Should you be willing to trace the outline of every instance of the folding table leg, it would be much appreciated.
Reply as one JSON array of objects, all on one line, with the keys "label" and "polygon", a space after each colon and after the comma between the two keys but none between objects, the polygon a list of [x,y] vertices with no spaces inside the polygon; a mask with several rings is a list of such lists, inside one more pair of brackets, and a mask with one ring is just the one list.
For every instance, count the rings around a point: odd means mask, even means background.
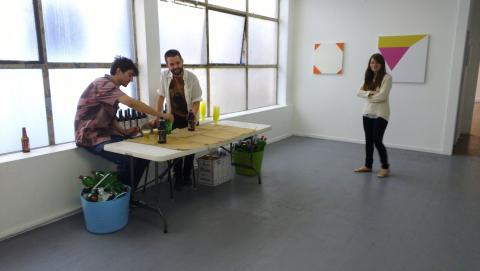
[{"label": "folding table leg", "polygon": [[146,167],[144,182],[143,189],[143,193],[147,192],[146,191],[147,182],[148,178],[149,168],[150,162],[149,162]]},{"label": "folding table leg", "polygon": [[[164,233],[168,233],[168,227],[167,220],[165,216],[161,210],[160,205],[158,198],[157,197],[157,202],[156,206],[151,206],[147,203],[146,202],[136,201],[135,204],[138,207],[144,208],[148,210],[152,211],[160,215],[164,225]],[[130,183],[132,188],[131,191],[131,202],[135,201],[134,200],[135,189],[133,187],[135,182],[134,177],[134,157],[130,155]],[[158,179],[158,162],[155,162],[155,178]],[[156,187],[158,188],[158,184]]]},{"label": "folding table leg", "polygon": [[171,169],[175,163],[172,163],[172,160],[169,160],[167,163],[167,179],[169,183],[170,191],[170,198],[172,199],[174,198],[173,185],[171,173]]}]

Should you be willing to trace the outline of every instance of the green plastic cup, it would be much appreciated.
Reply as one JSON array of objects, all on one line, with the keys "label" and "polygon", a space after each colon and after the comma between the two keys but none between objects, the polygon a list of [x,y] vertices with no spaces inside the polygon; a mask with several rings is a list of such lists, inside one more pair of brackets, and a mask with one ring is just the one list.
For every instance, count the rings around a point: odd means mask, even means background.
[{"label": "green plastic cup", "polygon": [[169,120],[167,120],[165,121],[166,127],[166,134],[170,134],[172,130],[173,126],[173,122]]}]

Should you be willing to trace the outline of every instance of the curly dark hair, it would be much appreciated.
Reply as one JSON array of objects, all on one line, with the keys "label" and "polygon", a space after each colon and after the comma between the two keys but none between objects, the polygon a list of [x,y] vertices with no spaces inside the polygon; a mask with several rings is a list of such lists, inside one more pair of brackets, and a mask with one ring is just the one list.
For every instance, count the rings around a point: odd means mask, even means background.
[{"label": "curly dark hair", "polygon": [[133,70],[134,76],[138,76],[138,69],[134,62],[130,59],[122,56],[116,56],[112,64],[110,70],[110,74],[114,76],[118,67],[122,72],[125,72],[129,70]]}]

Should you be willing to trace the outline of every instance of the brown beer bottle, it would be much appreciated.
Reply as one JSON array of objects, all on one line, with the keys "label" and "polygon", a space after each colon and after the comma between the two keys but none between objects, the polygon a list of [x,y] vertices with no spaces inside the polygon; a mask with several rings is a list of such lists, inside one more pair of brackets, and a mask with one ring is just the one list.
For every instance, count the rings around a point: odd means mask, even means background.
[{"label": "brown beer bottle", "polygon": [[29,139],[27,135],[26,128],[24,127],[22,127],[22,136],[21,140],[22,148],[22,152],[26,153],[31,151],[30,150]]},{"label": "brown beer bottle", "polygon": [[195,131],[196,122],[195,120],[195,116],[191,109],[188,113],[187,117],[188,131]]},{"label": "brown beer bottle", "polygon": [[161,117],[159,122],[158,125],[158,143],[161,144],[167,143],[166,125],[165,121],[163,117]]}]

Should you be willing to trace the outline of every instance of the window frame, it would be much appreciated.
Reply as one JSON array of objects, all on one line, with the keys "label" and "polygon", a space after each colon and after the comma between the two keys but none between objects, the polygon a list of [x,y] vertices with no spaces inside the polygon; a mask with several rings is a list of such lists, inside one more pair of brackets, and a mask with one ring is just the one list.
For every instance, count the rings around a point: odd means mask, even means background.
[{"label": "window frame", "polygon": [[[33,13],[35,25],[38,54],[38,61],[0,60],[0,69],[38,69],[42,70],[45,107],[46,114],[49,146],[56,145],[55,140],[55,133],[53,121],[49,69],[71,69],[94,68],[105,68],[109,69],[111,66],[111,62],[48,62],[47,53],[45,31],[43,15],[42,0],[31,0],[33,7]],[[137,65],[138,61],[137,56],[136,27],[135,26],[136,22],[135,17],[134,0],[130,1],[131,16],[132,15],[130,22],[132,28],[133,40],[133,55],[132,59]],[[137,97],[139,97],[140,81],[135,79],[137,86],[135,90]],[[0,153],[0,155],[9,154],[7,153]],[[46,146],[38,147],[39,149]]]},{"label": "window frame", "polygon": [[[206,69],[206,76],[207,80],[206,84],[207,88],[205,91],[207,92],[207,116],[211,116],[210,107],[210,69],[227,68],[245,68],[245,76],[246,80],[245,85],[246,89],[245,102],[246,106],[242,112],[249,111],[248,106],[248,75],[249,69],[262,68],[275,68],[275,104],[278,105],[278,95],[279,45],[279,32],[280,4],[280,0],[276,0],[277,4],[277,11],[276,18],[255,14],[249,12],[249,0],[246,0],[246,12],[211,4],[208,4],[208,0],[204,2],[200,2],[193,0],[174,0],[173,4],[184,5],[195,8],[203,8],[205,12],[206,28],[206,46],[207,64],[184,64],[184,68]],[[216,63],[210,63],[209,32],[209,12],[210,10],[243,17],[245,18],[245,24],[244,31],[246,48],[244,48],[245,52],[245,63],[236,64]],[[249,22],[249,18],[255,18],[275,22],[277,27],[276,34],[276,64],[249,64],[248,42],[249,34],[248,28]],[[164,69],[168,68],[167,65],[162,63],[160,68]],[[172,2],[171,0],[157,0],[164,2]],[[161,56],[163,59],[163,54]]]}]

